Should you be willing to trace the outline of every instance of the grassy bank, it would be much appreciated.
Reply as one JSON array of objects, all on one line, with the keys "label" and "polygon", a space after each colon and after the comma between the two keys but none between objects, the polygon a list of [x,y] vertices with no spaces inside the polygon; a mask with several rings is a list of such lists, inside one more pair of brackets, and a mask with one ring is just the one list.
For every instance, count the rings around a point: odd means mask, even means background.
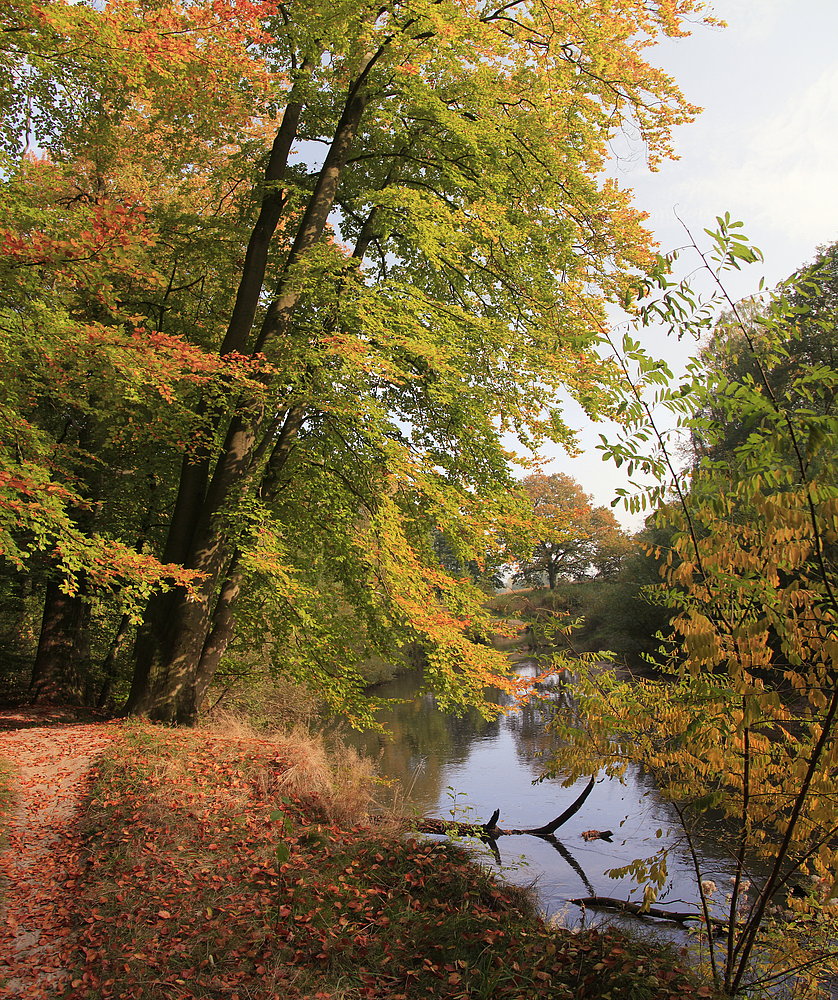
[{"label": "grassy bank", "polygon": [[0,843],[4,838],[6,825],[14,804],[13,770],[9,761],[4,758],[0,757]]},{"label": "grassy bank", "polygon": [[526,893],[500,886],[458,846],[413,839],[394,825],[366,821],[370,774],[349,754],[330,766],[318,743],[302,737],[269,741],[248,736],[128,726],[125,742],[110,749],[100,768],[83,824],[88,856],[73,884],[81,940],[71,956],[74,997],[94,997],[354,1000],[367,997],[385,1000],[572,998],[627,1000],[711,995],[659,953],[639,954],[636,946],[616,937],[556,931],[539,920]]},{"label": "grassy bank", "polygon": [[[8,825],[15,807],[14,776],[12,767],[9,761],[0,756],[0,851],[7,846],[8,838]],[[2,901],[6,893],[6,887],[4,879],[0,877],[0,901]]]}]

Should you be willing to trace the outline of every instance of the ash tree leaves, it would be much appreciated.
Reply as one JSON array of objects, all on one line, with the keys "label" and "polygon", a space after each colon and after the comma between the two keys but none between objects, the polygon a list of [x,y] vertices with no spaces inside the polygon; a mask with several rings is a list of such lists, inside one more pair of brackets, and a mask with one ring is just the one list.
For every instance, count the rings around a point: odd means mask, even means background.
[{"label": "ash tree leaves", "polygon": [[[633,341],[621,359],[635,389],[629,434],[612,452],[659,476],[645,498],[656,511],[655,524],[668,529],[670,544],[652,546],[663,577],[655,598],[673,609],[672,632],[658,662],[667,679],[627,684],[598,677],[582,682],[583,722],[566,728],[571,776],[603,768],[613,775],[632,760],[652,772],[681,815],[686,841],[701,875],[693,839],[707,817],[723,813],[732,828],[735,869],[725,913],[733,928],[727,948],[709,956],[718,985],[729,995],[742,994],[757,982],[796,981],[815,992],[819,969],[831,968],[835,913],[831,898],[838,856],[834,850],[835,800],[831,793],[836,757],[836,621],[838,614],[835,550],[838,504],[835,478],[834,247],[775,290],[735,304],[724,289],[723,272],[760,258],[728,217],[722,217],[709,250],[692,247],[715,289],[705,302],[663,273],[655,279],[659,291],[639,306],[641,321],[666,316],[671,324],[704,330],[704,343],[682,386],[667,385],[660,368]],[[694,458],[686,471],[677,465],[653,406],[668,409],[693,436]],[[708,899],[699,876],[703,909],[709,925]],[[763,955],[770,955],[771,968],[761,968]]]}]

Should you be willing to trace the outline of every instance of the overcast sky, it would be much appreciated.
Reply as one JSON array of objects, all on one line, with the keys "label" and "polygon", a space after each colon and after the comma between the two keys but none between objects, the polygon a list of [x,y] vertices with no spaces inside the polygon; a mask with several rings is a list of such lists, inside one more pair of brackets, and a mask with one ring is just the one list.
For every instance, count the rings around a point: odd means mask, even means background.
[{"label": "overcast sky", "polygon": [[[613,170],[623,185],[635,189],[635,203],[650,214],[649,223],[664,252],[685,242],[675,211],[697,235],[725,211],[744,223],[746,233],[765,255],[765,264],[747,268],[747,276],[733,289],[738,296],[755,290],[761,275],[772,285],[812,258],[817,247],[838,239],[838,0],[716,0],[716,14],[728,22],[727,29],[697,29],[690,38],[668,42],[649,52],[649,58],[675,77],[689,101],[704,108],[696,122],[677,130],[675,138],[679,161],[665,163],[656,174],[646,170],[642,149],[623,143],[614,149],[620,156]],[[568,471],[598,503],[609,505],[615,487],[623,484],[618,472],[591,451],[601,429],[588,427],[582,435],[586,456],[572,460],[559,455],[546,471]],[[615,507],[615,513],[629,527],[640,525]],[[675,363],[683,357],[684,348],[671,348]]]}]

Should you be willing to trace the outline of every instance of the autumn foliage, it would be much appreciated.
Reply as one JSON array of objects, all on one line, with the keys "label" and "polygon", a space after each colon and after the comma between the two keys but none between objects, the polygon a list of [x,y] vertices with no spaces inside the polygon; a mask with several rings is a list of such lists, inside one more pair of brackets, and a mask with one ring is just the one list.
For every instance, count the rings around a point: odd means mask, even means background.
[{"label": "autumn foliage", "polygon": [[538,473],[526,477],[522,483],[523,498],[522,531],[528,545],[523,551],[517,552],[515,581],[519,583],[547,583],[552,591],[559,581],[578,580],[589,576],[612,577],[619,571],[621,562],[630,550],[630,543],[609,508],[594,507],[591,499],[571,477],[563,473],[546,474]]},{"label": "autumn foliage", "polygon": [[476,644],[475,594],[453,574],[440,575],[430,538],[442,531],[461,559],[481,561],[503,530],[513,471],[505,435],[512,433],[528,448],[573,440],[560,412],[567,391],[593,415],[612,408],[620,373],[596,351],[605,300],[619,296],[653,263],[642,215],[615,181],[602,179],[610,138],[623,126],[638,128],[652,165],[670,153],[670,129],[695,114],[672,80],[646,60],[649,44],[706,15],[699,1],[524,5],[420,2],[334,7],[313,2],[75,3],[17,1],[4,5],[0,246],[0,347],[5,395],[0,463],[0,542],[11,572],[44,602],[31,686],[34,696],[105,701],[127,692],[129,712],[193,723],[220,664],[244,646],[341,701],[352,701],[360,683],[354,664],[372,651],[392,658],[408,645],[424,648],[449,702],[474,703],[487,680],[503,678],[503,658]]},{"label": "autumn foliage", "polygon": [[[646,291],[650,299],[639,315],[708,334],[707,346],[679,385],[628,336],[621,356],[637,390],[630,409],[632,433],[609,450],[633,469],[655,470],[657,480],[647,493],[658,505],[656,525],[667,528],[668,543],[649,546],[660,566],[661,582],[652,595],[671,609],[672,621],[654,663],[664,677],[629,685],[606,675],[580,681],[580,719],[566,721],[567,749],[559,751],[573,776],[598,771],[619,775],[630,760],[649,770],[676,807],[695,868],[705,918],[719,906],[731,928],[724,946],[707,952],[718,986],[733,997],[762,984],[791,984],[799,996],[820,996],[825,977],[834,974],[838,810],[833,792],[837,760],[838,583],[835,555],[838,523],[835,463],[837,425],[833,411],[837,369],[825,360],[834,352],[834,252],[827,251],[775,291],[736,305],[725,292],[724,272],[760,258],[736,223],[724,216],[710,234],[710,250],[693,243],[701,268],[717,283],[716,306],[725,309],[712,330],[712,310],[663,274]],[[721,815],[729,830],[734,867],[730,890],[723,900],[706,890],[695,840],[702,830],[717,829]],[[644,390],[654,385],[657,401],[692,431],[697,453],[690,469],[679,472]],[[635,866],[651,900],[665,880],[666,851],[650,864]]]}]

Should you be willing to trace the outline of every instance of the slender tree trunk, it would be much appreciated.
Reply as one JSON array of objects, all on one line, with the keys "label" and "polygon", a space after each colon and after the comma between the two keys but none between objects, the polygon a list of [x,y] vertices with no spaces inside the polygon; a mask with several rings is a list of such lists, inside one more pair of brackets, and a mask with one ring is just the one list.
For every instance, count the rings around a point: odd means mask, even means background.
[{"label": "slender tree trunk", "polygon": [[102,709],[106,706],[111,696],[113,684],[117,671],[117,658],[120,651],[124,646],[130,630],[131,620],[129,615],[123,614],[116,632],[110,644],[102,666],[103,681],[96,702],[96,708]]},{"label": "slender tree trunk", "polygon": [[[234,636],[235,628],[234,609],[241,592],[244,574],[240,565],[240,552],[237,548],[232,558],[213,611],[209,630],[196,671],[193,692],[179,710],[178,721],[192,723],[200,711],[208,689],[222,658]],[[260,487],[260,495],[263,501],[270,501],[275,495],[280,482],[281,472],[290,456],[303,421],[304,413],[302,407],[297,407],[288,413],[269,459]]]},{"label": "slender tree trunk", "polygon": [[243,573],[239,565],[239,551],[234,554],[231,567],[221,589],[211,620],[211,628],[204,645],[196,674],[191,702],[183,706],[180,714],[190,717],[189,722],[200,712],[208,689],[217,670],[222,658],[234,636],[235,629],[234,608],[241,591]]},{"label": "slender tree trunk", "polygon": [[[201,711],[209,686],[235,633],[234,607],[241,593],[244,574],[239,564],[241,552],[236,549],[213,611],[209,630],[196,672],[193,693],[181,707],[178,717],[179,721],[193,721]],[[260,484],[259,495],[263,501],[270,501],[275,495],[280,482],[281,473],[292,451],[304,419],[304,407],[298,406],[287,411]],[[363,259],[375,232],[374,225],[377,211],[374,207],[362,228],[352,257],[359,261]]]}]

